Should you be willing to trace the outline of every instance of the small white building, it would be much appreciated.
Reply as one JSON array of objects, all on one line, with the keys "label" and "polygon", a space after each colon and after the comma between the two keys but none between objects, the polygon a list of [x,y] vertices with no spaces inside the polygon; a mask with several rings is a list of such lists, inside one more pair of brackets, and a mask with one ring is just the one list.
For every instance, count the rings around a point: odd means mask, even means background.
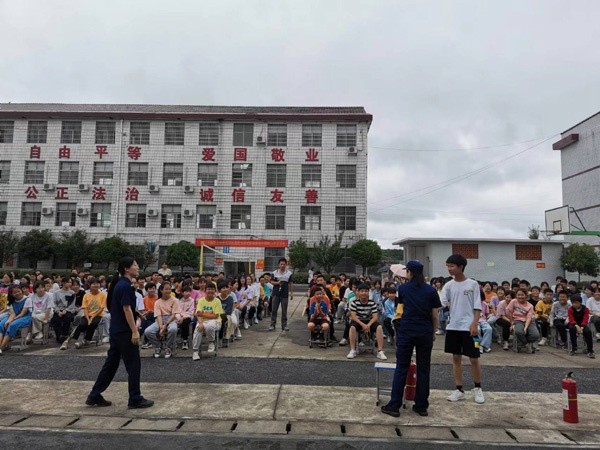
[{"label": "small white building", "polygon": [[552,285],[557,275],[564,276],[564,272],[559,264],[563,249],[563,242],[524,239],[518,240],[492,239],[419,238],[405,238],[392,243],[404,248],[404,263],[415,258],[424,264],[424,275],[429,278],[443,276],[449,276],[445,264],[447,258],[452,254],[461,254],[467,258],[468,264],[465,272],[469,277],[482,281],[486,280],[500,282],[516,277],[527,280],[534,285],[546,281]]}]

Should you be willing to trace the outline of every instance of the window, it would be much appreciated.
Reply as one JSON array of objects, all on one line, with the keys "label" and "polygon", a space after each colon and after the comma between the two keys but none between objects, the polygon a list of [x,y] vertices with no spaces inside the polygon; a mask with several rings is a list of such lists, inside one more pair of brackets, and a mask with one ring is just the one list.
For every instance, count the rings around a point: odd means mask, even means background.
[{"label": "window", "polygon": [[322,125],[318,124],[310,124],[302,126],[302,147],[322,147]]},{"label": "window", "polygon": [[96,122],[96,126],[95,141],[96,144],[115,144],[115,122]]},{"label": "window", "polygon": [[181,205],[162,205],[161,218],[161,228],[181,228],[181,218],[182,214],[181,209]]},{"label": "window", "polygon": [[56,203],[56,209],[55,226],[62,226],[64,227],[69,226],[74,227],[76,224],[76,203]]},{"label": "window", "polygon": [[219,144],[219,123],[200,123],[199,128],[199,145],[209,145],[211,146]]},{"label": "window", "polygon": [[10,168],[11,162],[9,161],[0,161],[0,184],[7,184],[9,183],[10,175]]},{"label": "window", "polygon": [[26,203],[22,203],[21,220],[21,226],[41,226],[41,220],[42,202],[28,202]]},{"label": "window", "polygon": [[317,187],[317,188],[321,186],[321,165],[302,165],[302,169],[301,180],[302,187]]},{"label": "window", "polygon": [[93,177],[93,185],[111,185],[113,180],[113,162],[94,162]]},{"label": "window", "polygon": [[253,135],[254,133],[253,128],[253,124],[249,123],[238,123],[233,125],[233,145],[236,146],[249,147],[253,146]]},{"label": "window", "polygon": [[46,143],[47,139],[47,121],[28,121],[27,142],[29,143]]},{"label": "window", "polygon": [[209,229],[215,228],[216,224],[215,216],[216,214],[216,206],[212,205],[197,205],[196,224],[196,228],[200,228]]},{"label": "window", "polygon": [[232,186],[237,187],[252,187],[252,164],[243,163],[241,164],[233,164],[232,169]]},{"label": "window", "polygon": [[265,264],[265,271],[272,272],[278,269],[279,259],[285,257],[285,248],[265,248],[264,258]]},{"label": "window", "polygon": [[165,132],[164,145],[184,145],[184,138],[185,124],[182,122],[166,122],[165,125]]},{"label": "window", "polygon": [[356,172],[356,165],[336,165],[336,184],[338,188],[356,188],[357,175]]},{"label": "window", "polygon": [[129,143],[132,145],[149,145],[150,141],[150,122],[130,122],[130,130]]},{"label": "window", "polygon": [[132,228],[146,228],[146,204],[126,204],[126,221],[125,226]]},{"label": "window", "polygon": [[231,210],[231,229],[251,229],[251,205],[232,205]]},{"label": "window", "polygon": [[42,161],[26,161],[25,163],[24,184],[43,184],[44,180],[44,173],[45,163]]},{"label": "window", "polygon": [[336,231],[356,230],[356,207],[340,206],[336,206]]},{"label": "window", "polygon": [[542,249],[541,245],[537,244],[517,244],[515,246],[516,260],[541,261],[542,259]]},{"label": "window", "polygon": [[336,146],[339,147],[347,147],[356,146],[356,125],[337,125]]},{"label": "window", "polygon": [[217,186],[217,172],[218,166],[215,164],[206,164],[202,163],[198,165],[198,186]]},{"label": "window", "polygon": [[321,206],[301,206],[300,229],[303,230],[321,230]]},{"label": "window", "polygon": [[59,173],[58,184],[78,184],[79,174],[79,162],[70,162],[62,161],[59,165]]},{"label": "window", "polygon": [[266,180],[267,187],[282,188],[286,188],[286,165],[272,164],[267,164]]},{"label": "window", "polygon": [[478,244],[474,244],[452,243],[452,254],[459,254],[463,256],[468,259],[479,259],[478,250]]},{"label": "window", "polygon": [[91,210],[90,227],[103,227],[108,228],[111,224],[111,203],[92,203]]},{"label": "window", "polygon": [[7,221],[7,217],[8,203],[6,202],[0,202],[0,225],[6,225]]},{"label": "window", "polygon": [[14,127],[14,121],[0,121],[0,143],[13,143]]},{"label": "window", "polygon": [[163,186],[183,186],[183,163],[164,163],[163,176]]},{"label": "window", "polygon": [[79,121],[62,121],[61,139],[61,143],[70,144],[81,144],[81,137],[82,123]]},{"label": "window", "polygon": [[130,162],[128,170],[128,185],[140,185],[144,186],[148,185],[148,163],[138,163]]},{"label": "window", "polygon": [[269,124],[268,127],[267,145],[271,146],[282,147],[287,146],[287,124]]},{"label": "window", "polygon": [[272,230],[285,230],[285,220],[286,206],[266,206],[266,210],[265,217],[266,221],[265,225],[265,229]]}]

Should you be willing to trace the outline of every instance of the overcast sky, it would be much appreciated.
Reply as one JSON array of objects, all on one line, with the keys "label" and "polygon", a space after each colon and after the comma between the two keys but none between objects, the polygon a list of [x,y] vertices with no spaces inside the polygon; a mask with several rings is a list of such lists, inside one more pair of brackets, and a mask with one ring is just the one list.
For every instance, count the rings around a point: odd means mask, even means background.
[{"label": "overcast sky", "polygon": [[129,103],[305,106],[363,106],[375,117],[369,135],[369,203],[368,236],[386,247],[402,237],[469,237],[526,238],[529,225],[544,227],[544,210],[562,205],[559,153],[550,149],[558,134],[600,109],[600,1],[479,1],[299,1],[50,1],[0,0],[0,38],[3,47],[0,68],[0,102]]}]

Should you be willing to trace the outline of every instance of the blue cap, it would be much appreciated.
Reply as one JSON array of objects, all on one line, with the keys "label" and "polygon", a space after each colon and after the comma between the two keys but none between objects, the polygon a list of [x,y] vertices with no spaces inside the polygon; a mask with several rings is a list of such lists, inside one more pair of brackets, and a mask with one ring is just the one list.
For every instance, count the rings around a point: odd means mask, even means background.
[{"label": "blue cap", "polygon": [[423,271],[423,265],[420,261],[416,260],[410,260],[406,265],[406,270],[407,270],[413,273],[422,273]]}]

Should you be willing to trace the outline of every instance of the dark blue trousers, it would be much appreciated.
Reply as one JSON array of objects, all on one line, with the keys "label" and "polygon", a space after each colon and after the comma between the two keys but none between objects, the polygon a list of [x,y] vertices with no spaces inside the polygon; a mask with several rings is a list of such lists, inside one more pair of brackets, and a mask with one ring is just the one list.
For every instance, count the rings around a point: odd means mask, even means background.
[{"label": "dark blue trousers", "polygon": [[123,360],[128,376],[129,404],[136,403],[142,399],[140,384],[141,364],[139,346],[132,344],[131,339],[132,336],[130,332],[126,332],[110,336],[110,345],[105,362],[98,376],[95,384],[89,396],[96,399],[108,388],[114,377],[118,369],[121,359]]},{"label": "dark blue trousers", "polygon": [[433,344],[433,330],[422,333],[412,333],[404,329],[396,335],[396,351],[397,365],[395,370],[392,388],[391,399],[389,405],[394,408],[401,408],[406,381],[414,347],[416,350],[417,379],[416,386],[415,407],[421,409],[427,409],[429,405],[428,399],[430,392],[430,374],[431,356]]}]

